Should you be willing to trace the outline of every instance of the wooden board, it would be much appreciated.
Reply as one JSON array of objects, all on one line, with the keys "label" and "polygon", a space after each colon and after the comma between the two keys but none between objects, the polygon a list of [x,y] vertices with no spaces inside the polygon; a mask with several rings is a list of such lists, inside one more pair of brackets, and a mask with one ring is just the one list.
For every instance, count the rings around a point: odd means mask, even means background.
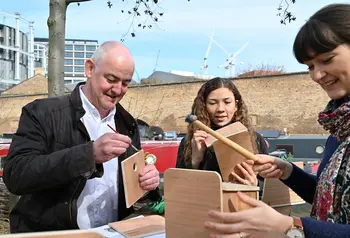
[{"label": "wooden board", "polygon": [[[267,204],[272,207],[279,207],[300,204],[304,203],[306,202],[291,189],[278,179],[272,178],[268,178],[270,179],[265,179],[264,184],[262,199],[261,200]],[[303,168],[303,162],[295,162],[295,163],[298,167]]]},{"label": "wooden board", "polygon": [[252,208],[252,206],[248,204],[243,202],[238,198],[237,193],[237,192],[241,192],[255,199],[256,200],[258,200],[258,196],[259,188],[258,186],[254,186],[239,184],[223,182],[222,184],[223,198],[223,211],[226,212],[234,212]]},{"label": "wooden board", "polygon": [[139,175],[141,170],[145,167],[144,152],[145,151],[141,150],[140,151],[134,154],[123,161],[121,163],[124,188],[126,204],[127,208],[131,207],[138,200],[147,192],[141,188],[139,181]]},{"label": "wooden board", "polygon": [[164,172],[164,188],[165,208],[166,230],[166,237],[169,238],[188,237],[195,238],[209,237],[209,232],[204,227],[204,222],[210,219],[208,215],[208,210],[213,210],[222,211],[222,184],[220,175],[217,172],[194,170],[169,168]]},{"label": "wooden board", "polygon": [[150,215],[152,216],[148,216],[140,218],[130,219],[122,221],[111,223],[108,225],[112,228],[126,237],[133,237],[131,238],[143,237],[157,234],[164,233],[165,231],[165,218],[161,216],[157,215]]},{"label": "wooden board", "polygon": [[[224,143],[209,135],[205,142],[207,146],[213,146],[218,162],[223,180],[225,182],[235,181],[231,173],[233,171],[240,176],[244,177],[240,170],[235,166],[243,161],[247,159],[246,158]],[[249,151],[253,152],[253,148],[251,142],[249,134],[245,126],[239,122],[235,122],[225,127],[219,129],[217,132],[226,137],[232,141],[238,144]]]},{"label": "wooden board", "polygon": [[70,231],[64,230],[66,231],[60,231],[44,232],[26,233],[16,234],[2,235],[1,238],[42,238],[46,237],[51,238],[104,238],[104,236],[94,231],[78,230],[68,230]]}]

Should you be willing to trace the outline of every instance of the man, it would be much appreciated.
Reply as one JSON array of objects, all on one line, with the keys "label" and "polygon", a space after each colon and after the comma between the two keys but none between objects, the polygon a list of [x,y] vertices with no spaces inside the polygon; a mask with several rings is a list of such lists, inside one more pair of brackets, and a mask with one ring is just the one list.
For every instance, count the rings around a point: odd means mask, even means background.
[{"label": "man", "polygon": [[[10,192],[22,196],[10,214],[11,233],[72,229],[84,229],[104,225],[113,221],[121,220],[133,212],[132,208],[128,209],[126,207],[120,162],[136,152],[130,145],[140,148],[140,141],[138,128],[135,120],[119,103],[126,92],[134,71],[134,62],[130,53],[126,47],[118,42],[106,42],[99,47],[91,59],[87,60],[85,64],[86,83],[79,83],[71,94],[58,97],[35,100],[23,107],[17,131],[13,138],[9,152],[5,161],[3,179]],[[154,165],[148,165],[140,172],[140,186],[149,192],[148,196],[153,200],[162,199],[158,192],[159,174]],[[108,125],[117,130],[118,134],[113,132]]]}]

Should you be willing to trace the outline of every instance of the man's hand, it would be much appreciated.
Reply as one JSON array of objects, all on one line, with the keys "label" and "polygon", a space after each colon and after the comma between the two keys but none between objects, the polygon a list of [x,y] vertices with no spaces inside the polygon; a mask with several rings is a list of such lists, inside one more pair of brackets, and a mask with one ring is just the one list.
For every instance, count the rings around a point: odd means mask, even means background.
[{"label": "man's hand", "polygon": [[144,190],[149,191],[155,190],[159,185],[160,181],[159,173],[155,166],[152,164],[148,164],[142,169],[140,173],[140,177],[139,182],[140,180],[140,185]]},{"label": "man's hand", "polygon": [[108,161],[123,154],[129,146],[131,142],[131,139],[127,136],[121,134],[111,133],[106,133],[100,137],[95,141],[93,143],[93,151],[95,160],[97,164],[100,164]]}]

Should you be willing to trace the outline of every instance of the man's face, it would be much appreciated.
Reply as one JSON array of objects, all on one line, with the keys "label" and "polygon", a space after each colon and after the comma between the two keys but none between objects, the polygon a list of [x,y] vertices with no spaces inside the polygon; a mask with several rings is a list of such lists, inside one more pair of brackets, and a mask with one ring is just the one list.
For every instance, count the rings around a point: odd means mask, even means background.
[{"label": "man's face", "polygon": [[92,102],[99,111],[107,111],[112,110],[115,106],[122,98],[125,94],[128,88],[128,85],[131,81],[134,71],[134,65],[132,60],[121,57],[116,57],[112,50],[111,52],[107,52],[97,63],[95,63],[89,59],[86,63],[86,76],[90,79],[91,83],[92,99],[91,97]]}]

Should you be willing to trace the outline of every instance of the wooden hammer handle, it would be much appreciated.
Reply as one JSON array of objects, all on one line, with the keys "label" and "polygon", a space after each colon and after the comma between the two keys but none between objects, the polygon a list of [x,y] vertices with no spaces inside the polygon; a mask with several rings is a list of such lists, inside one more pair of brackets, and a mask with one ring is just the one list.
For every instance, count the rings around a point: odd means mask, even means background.
[{"label": "wooden hammer handle", "polygon": [[257,161],[257,156],[252,153],[234,142],[208,127],[198,120],[193,121],[193,122],[196,126],[205,131],[224,143],[229,146],[243,156],[254,161]]}]

